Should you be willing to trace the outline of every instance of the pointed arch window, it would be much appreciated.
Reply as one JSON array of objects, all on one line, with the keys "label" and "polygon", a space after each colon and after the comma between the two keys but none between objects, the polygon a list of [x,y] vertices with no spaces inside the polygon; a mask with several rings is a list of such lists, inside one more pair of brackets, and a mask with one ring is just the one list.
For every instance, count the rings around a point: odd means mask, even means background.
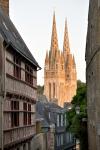
[{"label": "pointed arch window", "polygon": [[53,83],[53,98],[55,98],[55,83]]},{"label": "pointed arch window", "polygon": [[51,83],[49,83],[49,99],[51,99]]}]

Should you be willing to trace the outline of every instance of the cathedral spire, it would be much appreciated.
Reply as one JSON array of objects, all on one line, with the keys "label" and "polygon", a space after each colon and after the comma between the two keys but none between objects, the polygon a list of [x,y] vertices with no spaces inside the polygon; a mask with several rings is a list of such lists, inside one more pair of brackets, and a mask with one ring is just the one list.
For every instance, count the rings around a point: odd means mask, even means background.
[{"label": "cathedral spire", "polygon": [[49,60],[48,51],[46,51],[46,55],[45,62],[46,64]]},{"label": "cathedral spire", "polygon": [[73,66],[76,67],[74,55],[73,56]]},{"label": "cathedral spire", "polygon": [[70,52],[69,39],[68,34],[67,21],[66,19],[65,22],[65,27],[64,36],[63,49],[64,54],[69,54]]},{"label": "cathedral spire", "polygon": [[55,13],[54,11],[53,20],[52,31],[51,44],[51,50],[55,55],[55,52],[58,48],[58,42],[57,35],[56,24]]}]

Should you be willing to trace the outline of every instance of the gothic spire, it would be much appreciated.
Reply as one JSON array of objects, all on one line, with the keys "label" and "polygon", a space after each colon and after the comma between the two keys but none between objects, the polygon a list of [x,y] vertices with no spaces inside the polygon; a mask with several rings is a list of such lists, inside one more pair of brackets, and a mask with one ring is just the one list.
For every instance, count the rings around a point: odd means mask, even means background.
[{"label": "gothic spire", "polygon": [[48,51],[46,51],[46,55],[45,62],[46,64],[49,60]]},{"label": "gothic spire", "polygon": [[55,52],[58,48],[58,42],[57,35],[56,24],[55,13],[54,11],[53,20],[52,31],[51,44],[51,50],[55,55]]},{"label": "gothic spire", "polygon": [[64,36],[63,49],[64,54],[69,54],[70,52],[69,39],[68,34],[67,21],[66,19],[65,22],[65,27]]},{"label": "gothic spire", "polygon": [[74,55],[73,56],[73,66],[76,67],[76,65]]}]

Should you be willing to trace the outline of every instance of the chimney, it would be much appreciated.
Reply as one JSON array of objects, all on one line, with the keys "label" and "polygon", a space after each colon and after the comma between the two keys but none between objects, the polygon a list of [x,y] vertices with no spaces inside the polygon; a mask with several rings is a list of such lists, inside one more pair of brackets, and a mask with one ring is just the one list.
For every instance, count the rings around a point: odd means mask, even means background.
[{"label": "chimney", "polygon": [[9,0],[0,0],[0,6],[5,14],[9,16]]}]

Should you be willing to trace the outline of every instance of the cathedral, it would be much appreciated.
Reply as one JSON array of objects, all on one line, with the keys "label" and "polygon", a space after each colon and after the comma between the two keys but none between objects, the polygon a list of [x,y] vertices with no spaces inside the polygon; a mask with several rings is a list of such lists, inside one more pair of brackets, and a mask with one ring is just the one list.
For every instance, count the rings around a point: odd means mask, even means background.
[{"label": "cathedral", "polygon": [[64,41],[63,44],[63,51],[61,51],[59,50],[57,34],[56,25],[56,21],[55,14],[54,12],[53,19],[52,31],[51,44],[50,51],[48,52],[47,50],[46,54],[44,72],[44,95],[47,97],[48,101],[56,102],[59,106],[63,107],[64,105],[64,103],[70,103],[73,97],[76,93],[77,85],[77,77],[75,60],[73,55],[71,54],[70,50],[68,32],[67,25],[67,21],[65,21]]}]

